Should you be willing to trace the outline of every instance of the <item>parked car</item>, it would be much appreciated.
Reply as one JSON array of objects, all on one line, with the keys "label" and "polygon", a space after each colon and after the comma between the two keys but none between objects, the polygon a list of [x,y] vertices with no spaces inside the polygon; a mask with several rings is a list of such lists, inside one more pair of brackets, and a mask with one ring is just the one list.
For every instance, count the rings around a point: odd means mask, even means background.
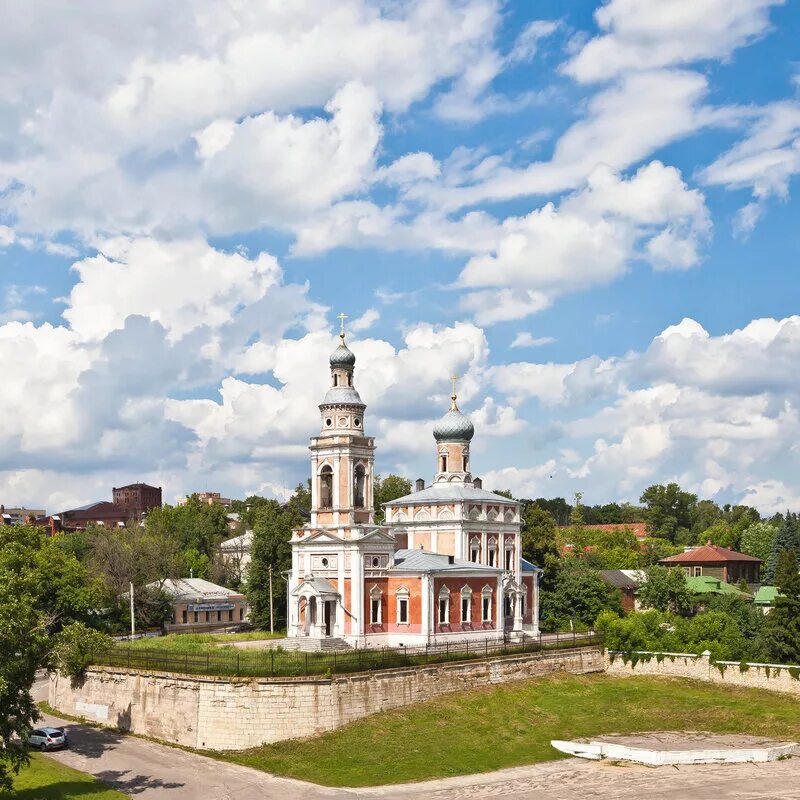
[{"label": "parked car", "polygon": [[68,747],[68,741],[66,731],[62,728],[44,727],[33,730],[28,739],[28,744],[32,747],[37,748],[42,751],[52,750],[61,748]]}]

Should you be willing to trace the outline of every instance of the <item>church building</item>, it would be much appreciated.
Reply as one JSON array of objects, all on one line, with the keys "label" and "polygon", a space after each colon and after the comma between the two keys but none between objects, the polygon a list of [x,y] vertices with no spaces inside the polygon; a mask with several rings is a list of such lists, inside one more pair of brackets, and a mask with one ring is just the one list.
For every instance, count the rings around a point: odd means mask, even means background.
[{"label": "church building", "polygon": [[521,558],[520,503],[486,490],[470,471],[470,444],[475,432],[472,422],[459,410],[454,382],[450,408],[433,428],[436,471],[430,486],[418,479],[415,492],[385,504],[385,524],[375,525],[373,489],[375,440],[366,434],[365,406],[354,384],[355,354],[347,347],[343,328],[339,345],[330,357],[331,385],[321,405],[321,433],[311,439],[312,509],[308,524],[292,533],[292,567],[288,584],[288,636],[343,640],[354,647],[415,645],[453,640],[496,638],[506,633],[538,635],[539,568]]}]

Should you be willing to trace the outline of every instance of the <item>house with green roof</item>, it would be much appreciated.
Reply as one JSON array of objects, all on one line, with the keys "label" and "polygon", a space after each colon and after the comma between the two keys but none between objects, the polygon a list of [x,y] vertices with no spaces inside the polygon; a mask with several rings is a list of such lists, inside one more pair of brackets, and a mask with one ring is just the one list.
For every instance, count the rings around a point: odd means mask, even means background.
[{"label": "house with green roof", "polygon": [[764,614],[768,613],[774,606],[776,598],[779,596],[779,589],[775,586],[761,586],[756,593],[754,600],[754,604],[761,609]]},{"label": "house with green roof", "polygon": [[709,575],[699,575],[686,577],[686,585],[691,591],[699,595],[707,595],[711,594],[720,595],[732,595],[741,597],[743,599],[752,599],[752,595],[724,581]]}]

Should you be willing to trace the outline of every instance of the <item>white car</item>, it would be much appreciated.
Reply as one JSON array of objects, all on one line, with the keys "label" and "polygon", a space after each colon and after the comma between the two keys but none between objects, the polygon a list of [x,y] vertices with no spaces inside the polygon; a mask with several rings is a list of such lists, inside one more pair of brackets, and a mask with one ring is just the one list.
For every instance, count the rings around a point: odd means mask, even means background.
[{"label": "white car", "polygon": [[28,739],[28,744],[32,747],[44,751],[63,748],[68,746],[67,734],[63,728],[45,727],[33,729]]}]

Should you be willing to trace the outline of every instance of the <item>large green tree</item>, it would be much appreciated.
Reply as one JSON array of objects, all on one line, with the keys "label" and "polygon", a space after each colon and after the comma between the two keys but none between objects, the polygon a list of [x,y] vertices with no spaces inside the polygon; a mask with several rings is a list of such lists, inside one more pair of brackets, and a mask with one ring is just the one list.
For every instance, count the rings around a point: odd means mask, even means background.
[{"label": "large green tree", "polygon": [[525,505],[522,517],[522,556],[543,569],[542,582],[542,589],[547,590],[553,588],[559,565],[559,551],[556,534],[557,530],[555,521],[550,513],[534,502]]},{"label": "large green tree", "polygon": [[148,533],[155,536],[166,537],[176,541],[179,551],[193,550],[212,559],[218,544],[230,535],[227,516],[228,510],[220,504],[201,502],[196,494],[191,496],[184,505],[174,506],[166,505],[151,510],[146,517],[145,526]]},{"label": "large green tree", "polygon": [[763,582],[769,586],[776,582],[777,568],[782,551],[790,551],[800,558],[800,522],[796,514],[787,511],[781,523],[773,540],[769,556],[764,570]]},{"label": "large green tree", "polygon": [[605,583],[596,571],[579,562],[567,562],[559,572],[555,587],[550,591],[542,591],[542,626],[544,630],[569,630],[571,623],[580,626],[591,626],[602,611],[609,610],[618,614],[622,613],[621,599],[619,591]]},{"label": "large green tree", "polygon": [[740,543],[741,552],[761,559],[763,563],[762,570],[766,564],[772,552],[772,547],[778,528],[770,522],[760,521],[748,525],[742,532]]},{"label": "large green tree", "polygon": [[260,504],[253,522],[253,541],[247,581],[247,597],[251,607],[251,620],[256,627],[267,629],[270,625],[270,569],[272,576],[272,599],[275,628],[286,627],[286,574],[291,568],[291,540],[292,530],[303,525],[302,503],[305,497],[296,494],[285,505],[273,500]]},{"label": "large green tree", "polygon": [[670,483],[665,486],[660,484],[652,485],[641,494],[640,501],[646,506],[645,517],[650,535],[660,537],[673,542],[686,543],[691,536],[690,532],[694,521],[694,514],[698,496],[682,490],[677,483]]},{"label": "large green tree", "polygon": [[47,665],[58,631],[92,618],[93,602],[99,598],[98,588],[74,555],[60,548],[39,529],[27,526],[0,526],[0,791],[10,789],[12,775],[27,761],[27,750],[19,743],[26,739],[39,713],[30,693],[37,669]]},{"label": "large green tree", "polygon": [[142,528],[138,523],[132,522],[121,528],[107,528],[100,526],[91,529],[89,567],[103,582],[106,592],[106,606],[110,611],[108,622],[113,630],[127,630],[130,625],[129,594],[131,582],[134,588],[136,623],[138,628],[157,628],[162,626],[171,615],[172,603],[160,587],[169,578],[189,577],[177,538],[158,529]]},{"label": "large green tree", "polygon": [[383,504],[407,495],[411,493],[412,489],[411,481],[401,476],[390,474],[383,478],[379,475],[375,475],[373,492],[374,496],[374,507],[376,523],[381,524],[384,519],[384,511]]},{"label": "large green tree", "polygon": [[796,665],[800,664],[800,578],[796,553],[790,549],[783,549],[779,556],[775,580],[779,591],[773,608],[767,616],[764,624],[763,641],[769,657],[773,662]]},{"label": "large green tree", "polygon": [[654,565],[645,570],[645,580],[636,593],[642,607],[684,615],[690,614],[694,610],[696,603],[695,595],[688,589],[685,573],[680,569],[672,569],[659,565]]}]

